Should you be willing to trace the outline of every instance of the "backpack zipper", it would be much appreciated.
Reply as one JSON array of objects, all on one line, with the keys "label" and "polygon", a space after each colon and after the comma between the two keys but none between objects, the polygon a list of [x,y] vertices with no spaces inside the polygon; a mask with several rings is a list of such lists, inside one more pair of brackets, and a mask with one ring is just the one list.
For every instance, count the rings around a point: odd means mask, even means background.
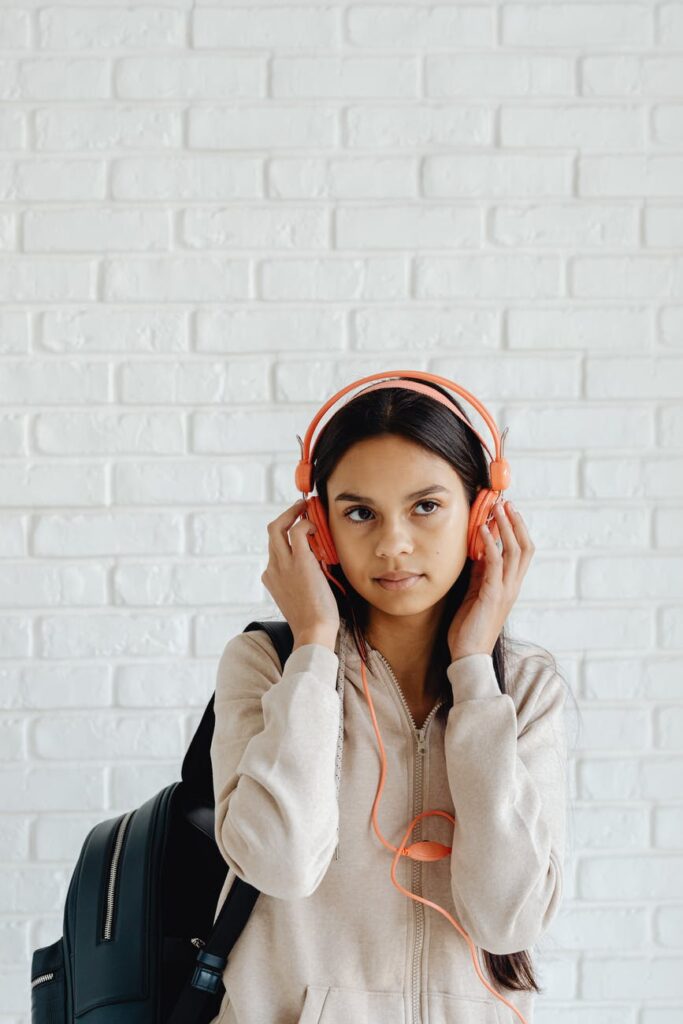
[{"label": "backpack zipper", "polygon": [[49,972],[38,976],[31,981],[31,987],[33,988],[38,985],[42,984],[54,978],[54,972]]},{"label": "backpack zipper", "polygon": [[[386,666],[395,685],[414,732],[417,742],[414,789],[413,817],[422,812],[423,790],[423,758],[426,751],[426,733],[433,717],[445,700],[439,699],[428,715],[420,729],[418,729],[402,690],[389,663],[379,651],[374,651]],[[424,931],[424,904],[414,899],[416,918],[416,937],[413,951],[412,974],[412,1024],[421,1024],[422,1019],[420,1009],[420,964]],[[412,881],[411,888],[414,894],[422,897],[421,882],[421,862],[412,861]],[[422,837],[422,818],[413,829],[413,841],[418,842]]]},{"label": "backpack zipper", "polygon": [[106,901],[106,912],[102,938],[105,942],[112,939],[113,921],[119,861],[124,838],[128,824],[134,812],[130,811],[121,818],[117,830],[109,873]]}]

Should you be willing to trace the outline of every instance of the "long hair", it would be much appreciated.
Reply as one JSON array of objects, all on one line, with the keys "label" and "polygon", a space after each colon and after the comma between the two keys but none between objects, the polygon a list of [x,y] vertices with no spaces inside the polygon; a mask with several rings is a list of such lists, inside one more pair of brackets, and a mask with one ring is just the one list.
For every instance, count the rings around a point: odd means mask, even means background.
[{"label": "long hair", "polygon": [[[481,442],[474,432],[440,402],[422,393],[396,387],[361,393],[347,402],[328,420],[316,439],[313,455],[313,477],[316,489],[329,521],[328,479],[347,450],[361,440],[384,435],[399,435],[444,458],[460,476],[471,506],[480,487],[490,487],[488,465]],[[451,662],[447,636],[450,624],[469,587],[472,562],[468,557],[463,570],[447,594],[431,657],[427,678],[440,680],[442,705],[438,712],[446,718],[453,703],[453,692],[445,671]],[[543,991],[538,985],[528,950],[498,955],[483,950],[486,965],[493,979],[508,989]],[[340,614],[351,630],[357,647],[363,658],[367,659],[365,633],[369,618],[369,604],[349,583],[340,565],[330,565],[327,570],[345,587],[346,596],[331,583]],[[503,631],[498,636],[492,654],[493,665],[501,693],[506,694],[506,650],[514,641]],[[431,386],[453,401],[470,423],[470,418],[452,393],[430,381]],[[419,378],[407,377],[403,379],[421,382]]]}]

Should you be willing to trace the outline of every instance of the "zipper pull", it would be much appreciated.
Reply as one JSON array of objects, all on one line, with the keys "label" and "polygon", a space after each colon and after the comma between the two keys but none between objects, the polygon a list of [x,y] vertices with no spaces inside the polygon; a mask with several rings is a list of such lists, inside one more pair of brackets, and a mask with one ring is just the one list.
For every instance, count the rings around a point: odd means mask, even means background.
[{"label": "zipper pull", "polygon": [[425,734],[424,729],[417,730],[417,741],[418,739],[417,753],[420,755],[424,755],[426,748],[426,741]]}]

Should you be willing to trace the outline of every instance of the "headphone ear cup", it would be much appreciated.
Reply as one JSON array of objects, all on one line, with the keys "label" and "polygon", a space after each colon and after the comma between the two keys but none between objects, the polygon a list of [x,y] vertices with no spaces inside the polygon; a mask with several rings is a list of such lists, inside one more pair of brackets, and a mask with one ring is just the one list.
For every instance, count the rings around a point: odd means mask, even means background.
[{"label": "headphone ear cup", "polygon": [[468,527],[468,556],[476,562],[481,552],[483,558],[485,551],[485,545],[481,535],[480,528],[483,523],[487,523],[491,532],[494,542],[498,540],[500,536],[497,523],[492,515],[492,509],[498,498],[498,492],[483,487],[477,495],[471,509]]},{"label": "headphone ear cup", "polygon": [[318,496],[314,496],[306,499],[305,516],[316,528],[316,534],[307,534],[309,545],[319,563],[323,561],[328,565],[335,565],[340,562],[330,533],[324,508]]}]

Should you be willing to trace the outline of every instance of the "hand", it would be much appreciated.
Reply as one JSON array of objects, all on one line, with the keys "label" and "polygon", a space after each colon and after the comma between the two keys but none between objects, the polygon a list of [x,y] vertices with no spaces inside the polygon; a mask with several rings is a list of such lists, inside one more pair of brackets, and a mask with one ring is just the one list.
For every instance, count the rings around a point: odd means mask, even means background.
[{"label": "hand", "polygon": [[521,589],[521,585],[536,548],[530,539],[525,523],[518,512],[511,510],[509,501],[504,503],[505,511],[499,501],[493,510],[504,550],[499,551],[491,533],[480,526],[480,531],[485,543],[485,553],[483,559],[473,561],[469,588],[449,627],[447,638],[452,660],[475,653],[492,654],[497,639]]},{"label": "hand", "polygon": [[260,579],[271,594],[291,628],[295,639],[303,633],[323,628],[337,634],[340,624],[338,607],[329,582],[308,543],[307,534],[317,528],[308,519],[302,518],[293,526],[294,521],[304,512],[305,504],[302,498],[268,524],[269,544],[269,562]]}]

